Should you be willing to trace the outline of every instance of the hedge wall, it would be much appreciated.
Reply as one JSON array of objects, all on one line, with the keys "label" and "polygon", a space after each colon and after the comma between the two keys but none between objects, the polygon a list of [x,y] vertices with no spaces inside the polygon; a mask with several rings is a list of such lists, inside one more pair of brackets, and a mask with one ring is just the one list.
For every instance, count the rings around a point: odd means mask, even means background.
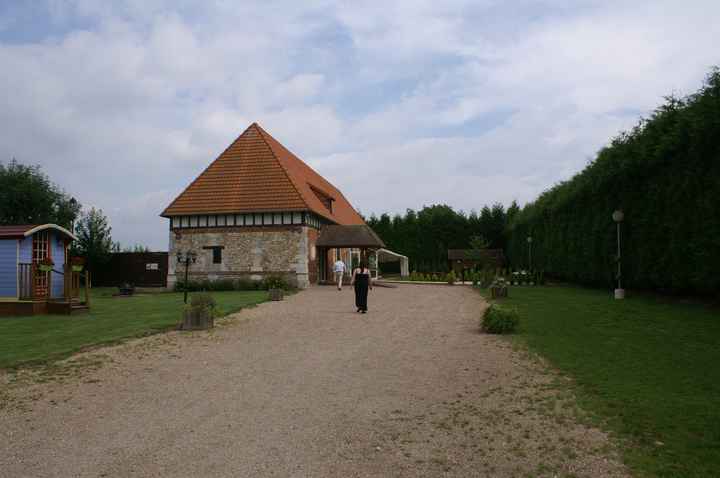
[{"label": "hedge wall", "polygon": [[676,293],[717,294],[720,289],[720,70],[714,68],[698,93],[681,99],[670,97],[647,119],[642,120],[633,130],[623,133],[600,151],[596,159],[579,174],[541,194],[537,200],[524,207],[511,224],[508,254],[513,266],[527,266],[528,257],[527,235],[533,235],[532,256],[533,266],[561,279],[593,285],[609,286],[615,282],[616,229],[611,216],[615,208],[624,210],[622,263],[624,286]]}]

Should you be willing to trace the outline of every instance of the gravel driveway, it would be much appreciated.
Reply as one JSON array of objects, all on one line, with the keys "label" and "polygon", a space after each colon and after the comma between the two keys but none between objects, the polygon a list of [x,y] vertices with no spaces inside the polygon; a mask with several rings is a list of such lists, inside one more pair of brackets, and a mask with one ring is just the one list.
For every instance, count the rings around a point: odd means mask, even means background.
[{"label": "gravel driveway", "polygon": [[[368,315],[354,313],[352,290],[338,291],[330,287],[315,287],[279,302],[268,303],[232,316],[211,332],[163,334],[80,355],[64,365],[66,379],[37,384],[14,385],[0,410],[0,477],[324,477],[627,476],[605,434],[586,425],[567,392],[557,385],[562,379],[504,339],[477,333],[477,324],[484,302],[468,287],[404,285],[394,289],[377,288],[370,294]],[[5,376],[2,383],[7,389],[16,377]]]}]

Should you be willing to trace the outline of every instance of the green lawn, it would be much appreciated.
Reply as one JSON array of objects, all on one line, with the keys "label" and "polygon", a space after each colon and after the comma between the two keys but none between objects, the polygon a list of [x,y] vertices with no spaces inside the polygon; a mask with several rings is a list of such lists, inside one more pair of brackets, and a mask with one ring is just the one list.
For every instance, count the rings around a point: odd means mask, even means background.
[{"label": "green lawn", "polygon": [[[92,294],[91,313],[71,316],[49,315],[12,318],[0,317],[0,368],[8,368],[31,362],[41,362],[62,358],[85,347],[93,345],[114,342],[122,339],[150,334],[172,328],[180,321],[183,304],[183,293],[164,293],[141,295],[128,298],[112,298],[109,289],[95,289]],[[215,292],[211,295],[216,299],[220,313],[226,314],[267,300],[267,291],[238,291],[234,292]]]},{"label": "green lawn", "polygon": [[580,405],[622,439],[626,462],[637,474],[664,477],[708,477],[720,474],[720,310],[716,307],[645,297],[614,301],[610,292],[567,287],[513,287],[505,304],[518,307],[522,315],[519,339],[575,380]]}]

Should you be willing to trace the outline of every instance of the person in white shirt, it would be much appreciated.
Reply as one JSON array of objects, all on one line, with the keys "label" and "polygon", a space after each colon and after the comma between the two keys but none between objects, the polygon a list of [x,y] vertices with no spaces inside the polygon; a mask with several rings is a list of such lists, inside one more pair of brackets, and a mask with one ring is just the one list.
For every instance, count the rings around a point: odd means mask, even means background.
[{"label": "person in white shirt", "polygon": [[338,259],[334,264],[333,268],[335,276],[335,281],[337,284],[338,290],[342,290],[342,285],[344,273],[346,268],[345,264],[342,260]]}]

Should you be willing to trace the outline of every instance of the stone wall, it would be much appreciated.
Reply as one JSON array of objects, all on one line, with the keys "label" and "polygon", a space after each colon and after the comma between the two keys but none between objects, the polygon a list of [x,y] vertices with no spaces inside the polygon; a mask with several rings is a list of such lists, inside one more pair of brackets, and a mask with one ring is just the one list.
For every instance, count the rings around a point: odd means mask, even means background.
[{"label": "stone wall", "polygon": [[[282,275],[294,286],[304,288],[309,285],[309,235],[307,226],[272,226],[255,228],[247,227],[231,227],[227,228],[170,230],[169,255],[168,288],[174,287],[176,281],[184,277],[184,265],[178,265],[176,259],[177,252],[193,251],[198,254],[197,263],[190,265],[189,276],[190,280],[214,280],[248,278],[254,280],[260,280],[269,275]],[[213,264],[212,251],[203,247],[222,246],[222,264]]]}]

